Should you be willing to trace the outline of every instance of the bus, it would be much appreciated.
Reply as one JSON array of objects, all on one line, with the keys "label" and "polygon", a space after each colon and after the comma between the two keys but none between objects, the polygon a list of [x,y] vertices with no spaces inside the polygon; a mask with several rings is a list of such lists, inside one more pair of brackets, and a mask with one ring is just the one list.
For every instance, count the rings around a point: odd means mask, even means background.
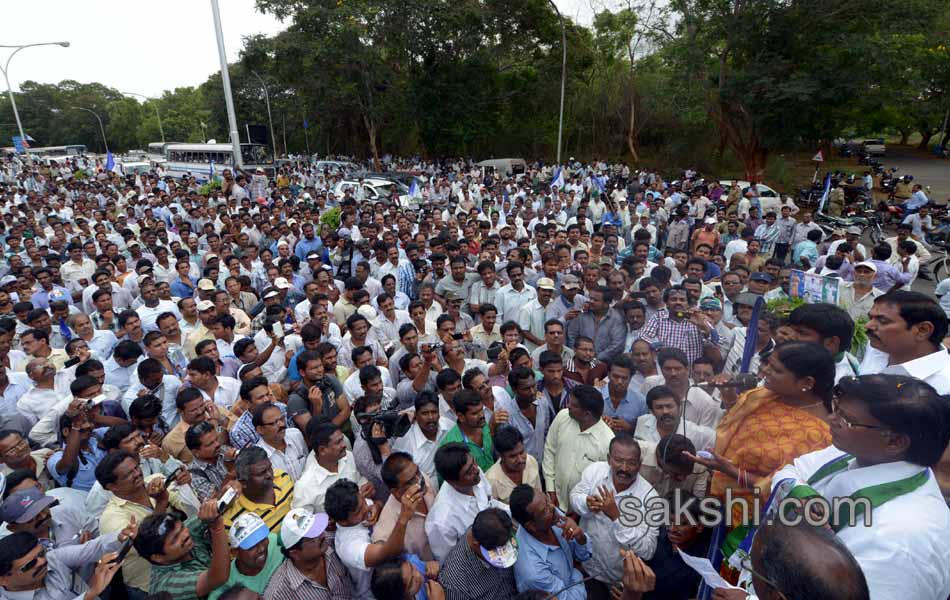
[{"label": "bus", "polygon": [[156,142],[154,143],[149,143],[146,152],[148,161],[154,166],[164,165],[167,159],[167,147],[175,142]]},{"label": "bus", "polygon": [[[164,169],[169,176],[179,178],[187,176],[194,176],[198,182],[207,182],[210,177],[212,160],[213,162],[215,175],[219,177],[224,169],[234,170],[235,164],[232,145],[222,143],[184,144],[170,143],[166,148]],[[262,144],[248,144],[242,143],[240,147],[244,164],[243,168],[245,172],[252,173],[258,168],[262,168],[269,177],[273,177],[275,173],[274,160],[269,146]]]},{"label": "bus", "polygon": [[[40,147],[32,147],[28,149],[28,153],[35,157],[55,160],[72,158],[85,155],[87,151],[87,147],[83,144],[69,144],[71,145]],[[6,147],[1,150],[5,153],[16,153],[15,147]]]}]

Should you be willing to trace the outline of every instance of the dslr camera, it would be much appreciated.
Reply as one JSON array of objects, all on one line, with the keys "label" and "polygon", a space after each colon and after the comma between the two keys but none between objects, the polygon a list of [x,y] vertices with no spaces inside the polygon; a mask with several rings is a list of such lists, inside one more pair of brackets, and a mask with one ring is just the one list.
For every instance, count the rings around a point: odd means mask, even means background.
[{"label": "dslr camera", "polygon": [[369,438],[374,424],[378,424],[382,425],[387,439],[402,437],[408,432],[412,425],[409,417],[394,410],[384,410],[374,413],[357,413],[357,420],[361,423],[364,436]]}]

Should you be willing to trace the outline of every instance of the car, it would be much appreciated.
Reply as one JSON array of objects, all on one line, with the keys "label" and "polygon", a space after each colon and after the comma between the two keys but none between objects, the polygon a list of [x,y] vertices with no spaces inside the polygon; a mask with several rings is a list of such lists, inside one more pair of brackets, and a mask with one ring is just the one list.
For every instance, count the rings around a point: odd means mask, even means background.
[{"label": "car", "polygon": [[[390,200],[395,196],[398,200],[401,206],[409,206],[410,201],[409,188],[400,182],[377,178],[367,178],[362,181],[365,197],[371,201],[381,201]],[[336,183],[333,188],[333,193],[338,197],[343,196],[348,189],[356,189],[360,184],[360,180],[349,179],[345,179]]]},{"label": "car", "polygon": [[[799,211],[789,197],[784,203],[781,194],[769,186],[758,182],[756,185],[757,194],[761,207],[761,216],[769,212],[774,212],[778,213],[783,205],[789,205],[792,209],[792,215]],[[743,197],[752,184],[750,182],[741,180],[719,180],[720,185],[727,190],[734,185],[738,185]]]},{"label": "car", "polygon": [[354,163],[346,161],[336,161],[323,160],[315,162],[313,169],[320,173],[324,172],[328,172],[332,174],[339,173],[352,173],[359,170],[359,166]]},{"label": "car", "polygon": [[503,158],[499,159],[490,159],[477,162],[476,166],[486,168],[486,167],[494,169],[496,173],[498,173],[506,177],[519,176],[524,175],[527,170],[527,165],[524,159],[520,158]]},{"label": "car", "polygon": [[866,139],[861,142],[860,147],[865,155],[876,156],[883,156],[886,152],[886,146],[883,138],[878,138],[874,139]]}]

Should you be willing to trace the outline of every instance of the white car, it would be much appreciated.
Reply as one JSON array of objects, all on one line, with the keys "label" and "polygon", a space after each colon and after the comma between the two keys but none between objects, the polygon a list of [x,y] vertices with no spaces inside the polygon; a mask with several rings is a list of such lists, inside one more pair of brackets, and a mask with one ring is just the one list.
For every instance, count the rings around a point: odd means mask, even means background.
[{"label": "white car", "polygon": [[864,154],[871,156],[884,156],[886,152],[886,146],[883,138],[879,138],[875,139],[866,139],[861,142],[860,146]]},{"label": "white car", "polygon": [[[774,212],[778,215],[782,206],[787,204],[791,209],[791,214],[796,214],[799,209],[788,196],[783,203],[781,195],[774,189],[764,184],[758,183],[756,187],[757,196],[761,206],[761,217],[770,212]],[[752,184],[748,181],[736,180],[719,180],[720,185],[727,190],[734,185],[738,185],[741,193],[743,197]]]},{"label": "white car", "polygon": [[[401,206],[408,206],[410,201],[409,190],[405,185],[395,181],[373,178],[368,178],[363,180],[362,184],[365,198],[371,201],[383,201],[392,199],[394,197],[398,199]],[[345,179],[335,184],[332,191],[338,197],[342,197],[347,190],[356,190],[360,184],[359,180]]]},{"label": "white car", "polygon": [[314,165],[314,170],[319,173],[328,172],[332,174],[339,173],[351,173],[360,169],[355,163],[344,161],[324,161],[317,161]]}]

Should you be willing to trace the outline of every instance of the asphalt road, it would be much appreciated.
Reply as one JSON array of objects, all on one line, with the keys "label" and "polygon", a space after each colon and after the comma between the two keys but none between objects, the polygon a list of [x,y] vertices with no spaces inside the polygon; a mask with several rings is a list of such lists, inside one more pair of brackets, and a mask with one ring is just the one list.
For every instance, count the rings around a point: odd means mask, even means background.
[{"label": "asphalt road", "polygon": [[900,146],[888,146],[886,155],[880,159],[885,168],[899,167],[899,174],[909,174],[913,176],[915,182],[931,187],[930,199],[937,204],[945,204],[950,202],[950,159],[939,159],[935,157],[926,155],[918,150]]}]

